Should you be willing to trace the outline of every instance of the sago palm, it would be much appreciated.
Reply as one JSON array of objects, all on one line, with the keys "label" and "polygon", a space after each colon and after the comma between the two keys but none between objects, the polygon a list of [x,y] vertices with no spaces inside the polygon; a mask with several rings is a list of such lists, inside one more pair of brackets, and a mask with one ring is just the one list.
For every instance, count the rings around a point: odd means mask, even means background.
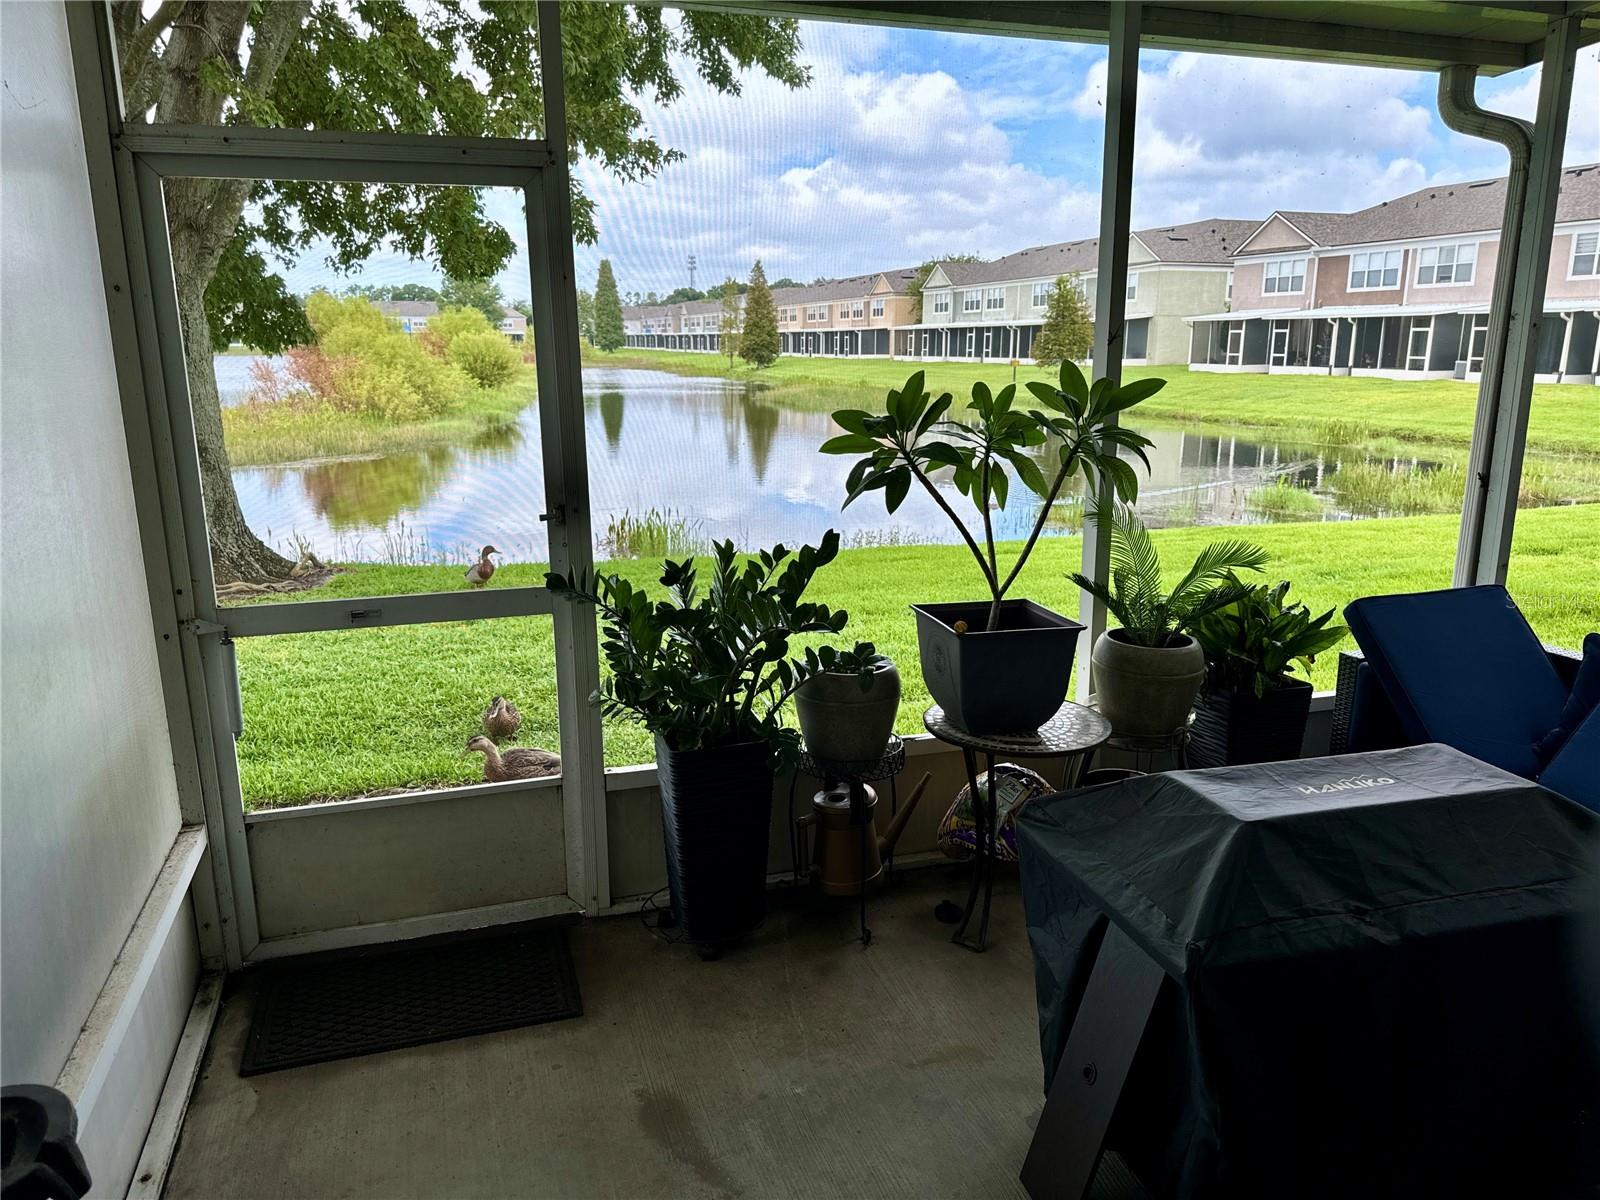
[{"label": "sago palm", "polygon": [[1160,558],[1150,534],[1131,506],[1114,502],[1096,509],[1091,517],[1101,530],[1109,530],[1110,586],[1074,571],[1070,577],[1079,587],[1104,603],[1133,644],[1149,647],[1166,647],[1206,616],[1241,599],[1252,587],[1230,577],[1234,570],[1261,570],[1270,557],[1264,549],[1242,538],[1227,538],[1207,545],[1170,593],[1162,588]]}]

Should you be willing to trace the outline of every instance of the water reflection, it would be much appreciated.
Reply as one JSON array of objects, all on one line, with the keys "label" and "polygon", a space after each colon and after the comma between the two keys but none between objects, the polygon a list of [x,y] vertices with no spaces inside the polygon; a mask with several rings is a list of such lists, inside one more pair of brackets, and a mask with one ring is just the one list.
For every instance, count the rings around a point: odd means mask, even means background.
[{"label": "water reflection", "polygon": [[[834,432],[828,412],[779,408],[738,382],[618,368],[597,368],[584,372],[592,525],[602,535],[610,518],[666,510],[684,517],[708,540],[730,537],[743,546],[813,540],[832,525],[854,544],[953,541],[955,536],[931,499],[915,490],[893,517],[868,500],[840,511],[850,458],[820,455],[816,448]],[[461,561],[474,547],[493,542],[513,561],[543,561],[547,545],[541,515],[545,502],[537,404],[467,445],[382,457],[243,469],[234,474],[247,519],[275,546],[303,540],[320,555],[340,560]],[[1373,460],[1368,455],[1140,424],[1152,441],[1150,473],[1141,479],[1140,510],[1152,526],[1336,519],[1382,507],[1384,481],[1406,477],[1408,495],[1437,464],[1415,460]],[[1018,487],[1007,510],[994,514],[1000,537],[1023,537],[1034,521],[1036,501]],[[1068,491],[1046,529],[1051,534],[1071,532],[1081,522],[1081,496]],[[249,359],[223,359],[235,374],[247,373]],[[1056,449],[1047,445],[1037,451],[1047,469]],[[1358,499],[1351,485],[1359,475],[1367,486]]]}]

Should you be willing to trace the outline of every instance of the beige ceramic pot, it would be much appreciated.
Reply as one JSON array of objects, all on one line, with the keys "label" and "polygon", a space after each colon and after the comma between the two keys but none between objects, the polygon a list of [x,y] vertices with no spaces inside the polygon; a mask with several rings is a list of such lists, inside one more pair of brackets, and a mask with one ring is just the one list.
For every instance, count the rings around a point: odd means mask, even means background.
[{"label": "beige ceramic pot", "polygon": [[1205,677],[1205,658],[1199,643],[1185,634],[1176,646],[1157,648],[1138,646],[1125,639],[1121,630],[1108,630],[1096,642],[1092,656],[1094,685],[1099,709],[1119,735],[1141,737],[1164,736],[1182,727],[1187,721]]}]

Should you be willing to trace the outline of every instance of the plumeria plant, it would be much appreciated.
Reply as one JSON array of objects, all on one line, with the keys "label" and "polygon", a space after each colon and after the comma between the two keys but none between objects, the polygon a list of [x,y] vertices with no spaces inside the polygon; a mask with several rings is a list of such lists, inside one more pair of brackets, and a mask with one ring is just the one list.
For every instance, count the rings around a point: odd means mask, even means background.
[{"label": "plumeria plant", "polygon": [[[1145,451],[1151,440],[1117,423],[1117,416],[1159,391],[1166,381],[1150,377],[1116,387],[1104,378],[1091,384],[1072,361],[1062,362],[1057,385],[1033,380],[1021,394],[1014,383],[995,391],[982,381],[973,384],[970,403],[959,417],[950,415],[954,398],[947,392],[933,400],[920,370],[888,395],[884,413],[848,409],[833,412],[833,420],[844,432],[821,445],[824,453],[861,455],[847,477],[845,506],[872,491],[882,491],[889,514],[900,508],[914,484],[924,489],[955,527],[977,563],[992,600],[986,629],[998,627],[1002,601],[1025,565],[1065,484],[1074,476],[1082,476],[1092,496],[1107,482],[1118,497],[1130,503],[1137,497],[1138,480],[1131,463],[1116,456],[1123,449],[1150,467]],[[1039,512],[1021,551],[1006,571],[998,559],[992,512],[1006,507],[1011,491],[1011,472],[1041,500]],[[956,511],[932,475],[949,469],[951,484],[978,510],[982,541]],[[1032,451],[1054,441],[1043,467]]]}]

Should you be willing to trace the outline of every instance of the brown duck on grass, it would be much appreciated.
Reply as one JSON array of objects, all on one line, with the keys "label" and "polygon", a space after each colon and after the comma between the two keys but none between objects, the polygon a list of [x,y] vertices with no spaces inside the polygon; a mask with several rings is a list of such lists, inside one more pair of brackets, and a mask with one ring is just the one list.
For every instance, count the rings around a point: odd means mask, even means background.
[{"label": "brown duck on grass", "polygon": [[472,587],[479,588],[484,586],[496,571],[496,565],[490,556],[501,553],[493,545],[486,545],[482,549],[479,560],[471,565],[464,574],[465,579]]},{"label": "brown duck on grass", "polygon": [[537,748],[511,748],[501,752],[489,737],[478,734],[468,741],[465,753],[477,752],[484,754],[484,778],[490,782],[543,778],[559,775],[561,771],[561,761],[559,755]]},{"label": "brown duck on grass", "polygon": [[522,723],[520,712],[514,704],[501,696],[495,696],[483,714],[482,723],[484,733],[497,743],[514,737],[520,728]]}]

